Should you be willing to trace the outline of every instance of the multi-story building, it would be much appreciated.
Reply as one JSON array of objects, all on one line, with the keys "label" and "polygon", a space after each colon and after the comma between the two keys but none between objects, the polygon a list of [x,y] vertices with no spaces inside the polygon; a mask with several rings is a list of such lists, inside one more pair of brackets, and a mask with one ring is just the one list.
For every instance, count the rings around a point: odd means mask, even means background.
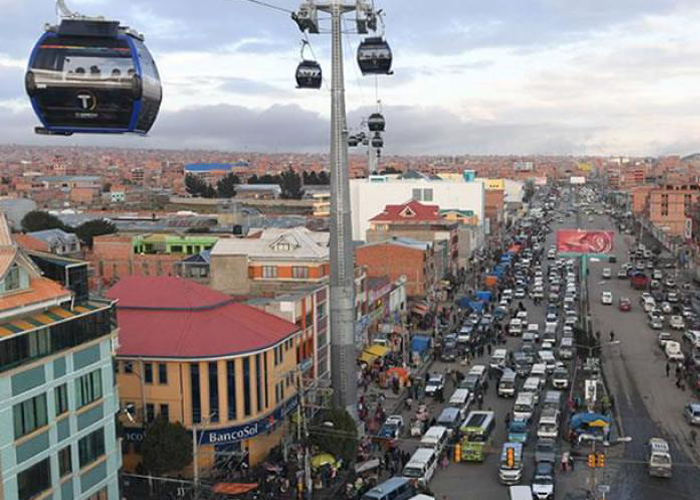
[{"label": "multi-story building", "polygon": [[7,500],[53,499],[58,500],[119,500],[118,473],[121,467],[121,453],[116,436],[115,415],[119,410],[117,392],[113,377],[112,355],[117,336],[113,301],[89,299],[87,292],[87,264],[49,254],[26,253],[13,245],[4,218],[0,218],[0,455],[2,484],[0,498]]},{"label": "multi-story building", "polygon": [[693,208],[697,203],[700,196],[700,186],[694,185],[664,185],[650,191],[648,201],[647,213],[650,221],[670,236],[683,236],[690,239],[692,233],[692,214]]},{"label": "multi-story building", "polygon": [[306,327],[307,315],[317,313],[312,310],[299,317],[300,323],[291,322],[248,305],[236,302],[229,296],[181,277],[124,277],[106,294],[117,301],[117,314],[121,328],[116,370],[122,404],[126,408],[134,408],[134,423],[125,418],[124,468],[133,471],[141,459],[137,448],[151,422],[158,416],[199,432],[199,465],[204,469],[219,465],[234,454],[252,466],[265,459],[271,449],[279,443],[288,426],[287,416],[297,405],[297,388],[301,378],[311,377],[317,343],[316,331]]},{"label": "multi-story building", "polygon": [[273,228],[250,231],[247,237],[220,239],[210,252],[211,286],[216,290],[235,295],[273,295],[279,292],[290,291],[300,284],[320,284],[326,281],[330,271],[328,243],[329,233],[311,231],[304,227],[296,227],[287,229]]},{"label": "multi-story building", "polygon": [[479,224],[483,224],[485,209],[485,199],[484,186],[483,182],[468,181],[473,177],[464,175],[460,180],[422,179],[395,179],[388,176],[371,176],[366,179],[351,179],[350,186],[353,240],[364,241],[366,237],[366,232],[370,225],[370,219],[382,211],[387,204],[401,204],[412,200],[437,205],[441,208],[449,209],[468,210],[472,211],[477,219]]}]

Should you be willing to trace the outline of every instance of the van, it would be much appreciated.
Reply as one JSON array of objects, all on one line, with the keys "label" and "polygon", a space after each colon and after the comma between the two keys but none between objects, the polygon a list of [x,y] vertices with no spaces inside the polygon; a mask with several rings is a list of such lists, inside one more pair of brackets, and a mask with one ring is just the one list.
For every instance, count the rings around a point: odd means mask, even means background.
[{"label": "van", "polygon": [[559,432],[559,411],[555,409],[547,409],[542,411],[537,430],[537,437],[541,439],[546,438],[556,439]]},{"label": "van", "polygon": [[437,466],[438,456],[433,449],[425,448],[418,448],[411,457],[405,466],[402,473],[403,477],[407,478],[417,484],[424,487],[428,485],[434,474]]},{"label": "van", "polygon": [[562,392],[557,390],[549,390],[544,393],[544,395],[542,407],[543,411],[549,409],[560,410],[562,402]]},{"label": "van", "polygon": [[672,475],[672,460],[669,447],[668,442],[661,438],[652,438],[648,441],[647,448],[647,454],[648,470],[650,476],[670,478]]},{"label": "van", "polygon": [[468,376],[478,376],[480,385],[483,385],[486,381],[488,377],[488,368],[484,365],[474,365],[468,373]]},{"label": "van", "polygon": [[458,429],[461,423],[460,416],[460,409],[452,407],[447,407],[442,410],[436,421],[437,425],[443,426],[448,428],[450,435],[457,429]]},{"label": "van", "polygon": [[649,312],[655,309],[656,305],[655,300],[652,298],[646,298],[643,304],[643,308],[645,312]]},{"label": "van", "polygon": [[531,377],[535,377],[546,378],[546,373],[547,371],[546,364],[542,363],[534,363],[530,371],[530,375]]},{"label": "van", "polygon": [[515,403],[513,407],[513,419],[527,420],[531,419],[535,409],[536,396],[531,392],[522,392],[517,395]]},{"label": "van", "polygon": [[503,368],[506,364],[507,358],[507,350],[500,348],[494,350],[490,362],[490,367],[493,369]]},{"label": "van", "polygon": [[515,394],[516,386],[516,380],[517,376],[516,373],[510,370],[506,370],[501,377],[499,381],[497,390],[498,396],[505,397],[513,397]]},{"label": "van", "polygon": [[513,358],[513,362],[517,375],[523,377],[527,376],[530,372],[531,368],[531,364],[525,352],[519,351],[514,353]]},{"label": "van", "polygon": [[386,481],[372,488],[363,495],[362,500],[408,500],[416,494],[415,488],[409,479],[404,477],[392,477]]},{"label": "van", "polygon": [[507,485],[519,483],[522,479],[524,466],[523,459],[523,443],[507,442],[503,444],[499,465],[499,479],[501,483]]},{"label": "van", "polygon": [[543,335],[543,341],[555,341],[556,339],[557,328],[558,324],[555,322],[551,322],[546,324],[545,331]]},{"label": "van", "polygon": [[546,364],[546,371],[550,373],[556,368],[556,363],[557,361],[552,351],[550,350],[541,350],[538,352],[538,356],[542,363]]},{"label": "van", "polygon": [[431,426],[423,436],[419,444],[419,447],[424,448],[434,449],[437,455],[441,455],[449,440],[449,430],[443,426]]},{"label": "van", "polygon": [[509,500],[533,500],[532,490],[530,486],[520,485],[515,486],[509,486]]},{"label": "van", "polygon": [[545,379],[540,377],[530,376],[525,381],[522,388],[523,391],[532,393],[538,396],[544,385]]},{"label": "van", "polygon": [[558,349],[558,353],[560,358],[564,360],[568,360],[573,358],[574,354],[574,347],[573,338],[569,337],[566,337],[561,339]]},{"label": "van", "polygon": [[450,397],[449,404],[450,407],[457,408],[460,412],[460,420],[463,420],[466,416],[468,412],[472,399],[471,394],[469,390],[465,388],[457,388]]}]

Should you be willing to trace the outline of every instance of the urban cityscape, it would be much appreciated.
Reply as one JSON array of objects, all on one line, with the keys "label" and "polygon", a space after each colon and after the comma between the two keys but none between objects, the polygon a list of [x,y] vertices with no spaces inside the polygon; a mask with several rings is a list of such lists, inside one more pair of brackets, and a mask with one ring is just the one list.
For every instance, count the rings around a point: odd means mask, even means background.
[{"label": "urban cityscape", "polygon": [[181,1],[42,0],[41,6],[7,1],[7,44],[0,52],[0,491],[0,500],[677,500],[700,499],[700,144],[693,100],[700,72],[688,63],[700,49],[700,38],[688,27],[700,18],[700,6],[680,1],[578,6],[535,0],[479,6],[448,0],[442,5],[364,0],[232,0],[204,5]]}]

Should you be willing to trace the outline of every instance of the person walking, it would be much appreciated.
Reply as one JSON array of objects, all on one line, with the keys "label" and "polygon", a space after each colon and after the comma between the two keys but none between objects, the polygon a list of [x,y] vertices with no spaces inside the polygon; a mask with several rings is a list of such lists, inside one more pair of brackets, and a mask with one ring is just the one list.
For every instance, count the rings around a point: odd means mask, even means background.
[{"label": "person walking", "polygon": [[670,375],[670,371],[671,369],[670,364],[667,360],[666,365],[666,377],[668,378]]},{"label": "person walking", "polygon": [[508,429],[510,421],[511,421],[511,416],[510,412],[507,412],[505,418],[505,426],[506,430]]}]

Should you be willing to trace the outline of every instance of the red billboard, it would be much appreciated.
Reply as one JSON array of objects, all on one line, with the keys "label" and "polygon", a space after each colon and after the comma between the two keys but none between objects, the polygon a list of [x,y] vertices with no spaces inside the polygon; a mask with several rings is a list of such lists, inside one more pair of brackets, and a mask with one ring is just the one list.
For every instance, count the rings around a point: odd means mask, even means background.
[{"label": "red billboard", "polygon": [[614,232],[608,231],[574,230],[558,230],[556,237],[557,252],[591,254],[603,254],[612,253],[614,248]]}]

